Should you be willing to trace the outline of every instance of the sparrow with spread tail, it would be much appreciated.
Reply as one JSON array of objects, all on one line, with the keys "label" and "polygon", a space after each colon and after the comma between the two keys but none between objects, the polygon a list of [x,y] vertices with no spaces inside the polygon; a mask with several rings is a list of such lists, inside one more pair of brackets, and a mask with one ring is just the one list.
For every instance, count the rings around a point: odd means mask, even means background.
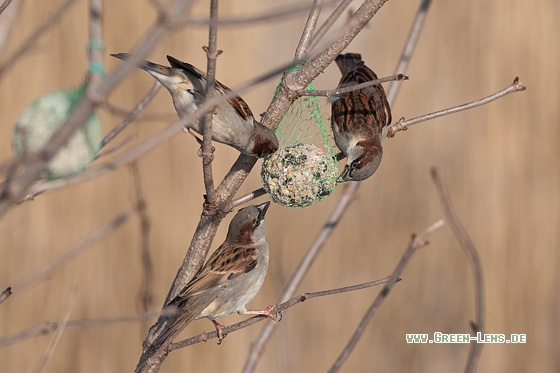
[{"label": "sparrow with spread tail", "polygon": [[[216,93],[222,96],[228,94],[213,110],[212,131],[212,140],[231,146],[244,154],[260,158],[274,153],[278,148],[278,139],[272,130],[264,126],[255,119],[252,112],[245,101],[236,94],[232,93],[231,89],[216,80],[215,87]],[[146,71],[162,84],[170,92],[176,110],[180,118],[185,117],[198,109],[205,99],[206,75],[191,64],[179,60],[167,55],[171,67],[163,66],[147,61],[141,61],[137,66]],[[203,121],[199,120],[188,123],[186,127],[191,134],[201,143],[202,141],[189,131],[193,130],[201,135],[203,130]],[[110,55],[122,60],[127,60],[131,56],[126,53],[119,53]]]},{"label": "sparrow with spread tail", "polygon": [[[170,301],[166,307],[171,311],[169,327],[156,339],[145,353],[141,364],[145,363],[150,357],[156,355],[169,345],[172,341],[186,326],[190,321],[206,317],[212,321],[217,331],[219,343],[223,340],[222,326],[216,320],[236,312],[240,314],[264,315],[276,321],[281,314],[275,312],[275,306],[270,306],[264,310],[247,310],[246,306],[254,297],[260,289],[265,279],[269,258],[269,246],[264,233],[264,218],[271,202],[267,202],[262,204],[241,209],[234,217],[230,223],[226,239],[210,257],[201,269],[174,299]],[[209,293],[218,294],[213,300],[207,299],[202,311],[196,310],[197,306]]]},{"label": "sparrow with spread tail", "polygon": [[[341,176],[344,181],[361,181],[371,176],[378,169],[382,156],[382,129],[391,123],[391,112],[384,89],[380,84],[367,87],[331,97],[332,107],[331,121],[335,142],[342,153],[347,159],[346,164]],[[376,74],[364,64],[360,54],[347,53],[338,55],[335,60],[343,76],[340,81],[338,88],[343,88],[349,86],[363,83],[377,79]]]}]

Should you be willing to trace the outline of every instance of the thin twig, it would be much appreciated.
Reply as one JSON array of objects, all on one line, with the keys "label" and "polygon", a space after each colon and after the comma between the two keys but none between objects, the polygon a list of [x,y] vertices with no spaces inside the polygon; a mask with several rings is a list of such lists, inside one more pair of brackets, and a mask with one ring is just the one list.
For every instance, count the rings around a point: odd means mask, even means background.
[{"label": "thin twig", "polygon": [[141,305],[141,310],[145,312],[152,307],[153,299],[153,264],[150,252],[150,231],[151,225],[150,220],[146,211],[146,202],[144,198],[138,161],[131,162],[131,167],[136,194],[136,209],[138,212],[140,219],[140,228],[141,236],[140,255],[142,266],[142,279],[139,293],[139,297]]},{"label": "thin twig", "polygon": [[11,5],[9,9],[5,13],[4,10],[11,1],[12,0],[6,0],[3,5],[2,14],[0,25],[0,57],[2,57],[6,50],[6,45],[13,31],[13,26],[17,19],[21,8],[22,1],[17,1]]},{"label": "thin twig", "polygon": [[88,51],[89,67],[87,79],[88,84],[97,84],[102,80],[104,73],[103,63],[104,51],[102,27],[103,7],[102,0],[89,0],[90,7],[89,18],[89,40]]},{"label": "thin twig", "polygon": [[[395,71],[405,73],[420,34],[423,27],[426,16],[431,4],[432,0],[423,0],[418,10],[410,31],[407,41],[396,68]],[[391,84],[391,88],[387,94],[387,98],[388,102],[394,102],[400,85],[400,81],[397,81]]]},{"label": "thin twig", "polygon": [[[208,45],[205,49],[207,57],[207,64],[206,87],[205,93],[208,100],[211,100],[217,94],[215,89],[216,81],[215,77],[217,57],[222,52],[217,50],[218,14],[218,0],[210,0],[210,12]],[[214,205],[217,199],[217,195],[215,189],[212,168],[213,155],[212,142],[212,132],[213,134],[212,121],[213,115],[212,111],[207,111],[203,117],[203,133],[202,154],[203,176],[206,194],[206,202],[210,205]]]},{"label": "thin twig", "polygon": [[312,39],[309,48],[310,52],[311,51],[315,50],[318,44],[329,30],[344,12],[348,6],[353,0],[342,0],[338,5],[336,9],[328,16],[326,21],[322,24],[318,31],[315,34]]},{"label": "thin twig", "polygon": [[412,256],[418,249],[429,244],[426,238],[429,234],[443,226],[443,220],[439,220],[428,228],[426,231],[419,235],[412,235],[410,242],[405,252],[396,267],[392,272],[390,280],[379,293],[363,317],[348,343],[328,372],[333,373],[337,372],[349,356],[360,339],[362,335],[375,313],[382,303],[387,297],[389,293]]},{"label": "thin twig", "polygon": [[161,85],[156,79],[153,85],[149,92],[145,95],[131,111],[127,113],[127,116],[116,126],[104,137],[101,143],[101,149],[108,143],[130,124],[130,123],[136,119],[138,115],[142,112],[145,107],[155,96],[161,87]]},{"label": "thin twig", "polygon": [[[98,152],[96,156],[97,159],[100,159],[108,155],[117,151],[122,148],[127,144],[137,137],[137,133],[132,133],[127,136],[121,141],[113,146],[103,151]],[[47,181],[43,183],[48,183],[48,181]],[[35,196],[31,196],[32,199]]]},{"label": "thin twig", "polygon": [[[475,246],[453,209],[452,204],[447,187],[443,179],[440,171],[435,167],[431,169],[432,177],[437,189],[440,200],[447,220],[451,229],[469,261],[473,273],[475,292],[476,321],[471,323],[472,331],[475,336],[478,333],[484,334],[485,328],[485,296],[482,264]],[[469,353],[465,364],[464,373],[470,373],[475,372],[477,367],[478,361],[484,344],[475,341],[471,341]]]},{"label": "thin twig", "polygon": [[[220,19],[217,24],[221,27],[232,27],[239,26],[246,27],[253,23],[259,23],[267,21],[279,21],[285,18],[292,17],[299,13],[309,12],[310,8],[309,4],[305,1],[300,3],[295,3],[287,7],[283,5],[271,10],[259,14],[251,15],[245,15],[234,17]],[[184,17],[184,24],[190,26],[198,26],[207,27],[209,23],[208,19],[192,16]],[[326,0],[324,5],[329,5],[337,3],[340,0]]]},{"label": "thin twig", "polygon": [[12,285],[12,291],[17,294],[33,284],[43,280],[69,261],[74,258],[117,229],[135,213],[134,211],[129,211],[118,216],[108,223],[82,239],[50,263],[44,267]]},{"label": "thin twig", "polygon": [[508,94],[523,91],[527,88],[521,84],[518,77],[516,77],[511,85],[489,96],[468,103],[427,114],[407,120],[402,118],[396,123],[385,128],[383,132],[384,133],[383,137],[393,137],[396,132],[405,130],[410,126],[421,122],[426,121],[473,108],[484,105],[500,98]]},{"label": "thin twig", "polygon": [[[292,307],[309,299],[326,296],[330,296],[364,289],[388,283],[390,280],[390,276],[381,279],[361,284],[359,284],[340,288],[308,293],[302,293],[276,306],[275,310],[280,313]],[[210,339],[217,338],[217,333],[215,331],[205,333],[171,344],[169,349],[170,351],[187,347],[194,344],[206,341]],[[224,336],[228,334],[242,329],[259,322],[266,320],[266,316],[259,315],[223,328],[223,332]],[[398,278],[396,282],[401,281]]]},{"label": "thin twig", "polygon": [[[158,310],[135,315],[125,316],[85,319],[69,321],[66,325],[66,329],[72,329],[95,328],[112,325],[126,323],[144,321],[158,316],[159,315],[165,316],[175,314],[175,310],[165,310]],[[42,335],[50,333],[54,331],[58,328],[59,324],[58,322],[44,322],[37,325],[11,335],[0,338],[0,347],[20,342],[34,337],[38,335]]]},{"label": "thin twig", "polygon": [[231,201],[232,208],[234,208],[266,194],[266,192],[263,188],[259,188],[249,193],[235,199]]},{"label": "thin twig", "polygon": [[[164,121],[168,122],[176,119],[177,115],[175,111],[172,113],[145,113],[134,119],[137,121]],[[100,108],[115,116],[126,117],[130,114],[130,110],[122,108],[105,101],[100,104]]]},{"label": "thin twig", "polygon": [[4,76],[5,72],[12,67],[15,66],[15,62],[31,49],[32,46],[36,43],[38,39],[46,34],[47,30],[56,24],[59,20],[70,8],[77,0],[68,0],[64,3],[41,25],[24,41],[18,49],[0,65],[0,79]]},{"label": "thin twig", "polygon": [[303,90],[298,92],[298,96],[318,96],[329,97],[346,93],[365,88],[375,85],[387,82],[394,81],[399,81],[408,80],[409,77],[399,73],[394,75],[378,79],[359,84],[350,85],[343,88],[338,88],[330,90]]},{"label": "thin twig", "polygon": [[63,312],[59,321],[55,332],[51,339],[43,357],[39,362],[33,371],[35,373],[40,373],[43,369],[48,361],[51,357],[66,327],[71,310],[75,302],[76,297],[77,285],[76,280],[73,280],[69,293],[67,297],[66,304]]},{"label": "thin twig", "polygon": [[12,292],[11,287],[7,287],[7,288],[3,290],[0,294],[0,303],[4,302],[4,301],[12,295]]},{"label": "thin twig", "polygon": [[323,6],[323,0],[314,0],[311,9],[309,13],[308,18],[298,45],[296,49],[294,60],[298,61],[302,59],[307,53],[309,45],[312,39],[315,28],[320,14]]},{"label": "thin twig", "polygon": [[0,7],[0,14],[2,14],[7,7],[11,4],[12,0],[5,0],[3,4]]}]

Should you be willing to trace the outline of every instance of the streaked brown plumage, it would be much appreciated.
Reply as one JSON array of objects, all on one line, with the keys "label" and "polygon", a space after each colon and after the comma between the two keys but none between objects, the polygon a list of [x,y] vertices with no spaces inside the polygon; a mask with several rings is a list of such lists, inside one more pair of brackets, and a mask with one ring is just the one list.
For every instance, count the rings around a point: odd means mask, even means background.
[{"label": "streaked brown plumage", "polygon": [[[391,111],[383,88],[379,83],[372,86],[331,97],[332,107],[331,122],[335,141],[340,150],[347,159],[345,168],[341,176],[344,181],[354,180],[359,181],[370,177],[378,169],[382,156],[381,136],[383,128],[391,123]],[[363,83],[377,79],[376,74],[364,64],[360,54],[347,53],[338,55],[335,61],[343,75],[338,86],[340,88]]]},{"label": "streaked brown plumage", "polygon": [[[254,117],[252,112],[245,101],[238,94],[227,98],[215,107],[212,124],[213,140],[233,147],[242,153],[256,157],[263,157],[274,153],[278,148],[278,141],[273,131],[259,123]],[[198,109],[205,97],[206,77],[205,73],[188,63],[180,61],[171,56],[167,57],[171,67],[164,66],[147,61],[141,61],[137,66],[147,72],[160,82],[170,93],[177,113],[182,118]],[[187,128],[201,134],[203,130],[202,119],[187,124]],[[229,88],[216,80],[215,88],[218,94],[223,95],[233,92]],[[124,53],[110,55],[126,61],[131,55]]]}]

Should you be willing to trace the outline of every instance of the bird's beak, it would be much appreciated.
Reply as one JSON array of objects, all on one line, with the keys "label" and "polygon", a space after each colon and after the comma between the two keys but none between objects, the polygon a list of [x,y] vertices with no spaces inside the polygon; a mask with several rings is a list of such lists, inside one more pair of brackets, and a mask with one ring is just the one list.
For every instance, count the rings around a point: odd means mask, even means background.
[{"label": "bird's beak", "polygon": [[351,178],[350,174],[350,168],[347,164],[340,176],[345,182],[354,180]]},{"label": "bird's beak", "polygon": [[256,206],[259,211],[259,220],[263,220],[266,213],[271,203],[272,202],[268,201],[264,203]]}]

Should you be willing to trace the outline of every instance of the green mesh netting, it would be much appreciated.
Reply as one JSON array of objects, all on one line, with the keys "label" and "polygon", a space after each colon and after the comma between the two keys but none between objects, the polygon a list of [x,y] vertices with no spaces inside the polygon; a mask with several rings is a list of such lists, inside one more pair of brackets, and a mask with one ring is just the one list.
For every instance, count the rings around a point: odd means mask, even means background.
[{"label": "green mesh netting", "polygon": [[[265,191],[269,194],[273,201],[284,206],[293,207],[306,207],[330,195],[336,186],[339,172],[335,157],[337,149],[332,138],[329,119],[316,96],[304,96],[294,102],[282,120],[276,131],[280,146],[279,151],[264,159],[261,171],[261,177]],[[308,89],[313,90],[311,85]]]}]

